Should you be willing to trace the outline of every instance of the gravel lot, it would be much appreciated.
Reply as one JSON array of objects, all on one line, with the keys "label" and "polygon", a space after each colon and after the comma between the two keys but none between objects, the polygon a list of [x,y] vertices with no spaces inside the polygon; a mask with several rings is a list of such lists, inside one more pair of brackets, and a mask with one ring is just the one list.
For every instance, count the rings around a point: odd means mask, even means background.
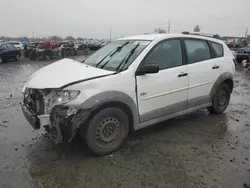
[{"label": "gravel lot", "polygon": [[94,188],[123,187],[129,188],[150,187],[191,188],[212,187],[233,188],[250,187],[250,78],[250,73],[246,74],[238,68],[235,80],[235,86],[230,105],[224,115],[209,115],[206,110],[202,110],[132,133],[121,150],[111,155],[103,157],[94,157],[88,150],[85,144],[76,139],[71,145],[55,145],[43,131],[35,131],[27,122],[22,114],[19,103],[21,99],[21,89],[28,77],[35,71],[54,61],[32,61],[23,59],[19,62],[9,62],[0,65],[0,188],[30,188],[77,188],[90,187]]}]

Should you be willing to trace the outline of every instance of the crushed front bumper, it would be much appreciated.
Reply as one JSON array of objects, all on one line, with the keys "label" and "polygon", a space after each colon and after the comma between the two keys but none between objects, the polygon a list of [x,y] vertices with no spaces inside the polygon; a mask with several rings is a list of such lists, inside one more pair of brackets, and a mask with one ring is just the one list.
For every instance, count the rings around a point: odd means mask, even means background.
[{"label": "crushed front bumper", "polygon": [[45,129],[49,134],[50,136],[56,143],[71,142],[75,135],[79,127],[84,124],[86,120],[89,116],[90,115],[90,111],[79,110],[77,113],[68,115],[68,113],[67,113],[69,109],[68,107],[58,106],[53,109],[51,113],[52,114],[44,115],[40,115],[38,116],[30,111],[28,107],[24,104],[21,105],[22,111],[25,117],[30,124],[34,129],[40,129],[41,127],[45,127]]}]

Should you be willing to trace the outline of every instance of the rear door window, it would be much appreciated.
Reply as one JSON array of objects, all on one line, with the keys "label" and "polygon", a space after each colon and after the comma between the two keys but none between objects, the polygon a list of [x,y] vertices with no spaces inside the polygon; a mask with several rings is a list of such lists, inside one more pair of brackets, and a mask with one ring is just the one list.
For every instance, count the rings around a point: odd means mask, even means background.
[{"label": "rear door window", "polygon": [[188,63],[190,64],[199,62],[211,59],[211,56],[210,49],[206,41],[200,40],[191,39],[187,39],[185,40],[184,40],[187,52],[188,59]]},{"label": "rear door window", "polygon": [[216,57],[223,57],[224,52],[223,51],[223,46],[221,44],[213,42],[210,42],[211,45],[215,52]]}]

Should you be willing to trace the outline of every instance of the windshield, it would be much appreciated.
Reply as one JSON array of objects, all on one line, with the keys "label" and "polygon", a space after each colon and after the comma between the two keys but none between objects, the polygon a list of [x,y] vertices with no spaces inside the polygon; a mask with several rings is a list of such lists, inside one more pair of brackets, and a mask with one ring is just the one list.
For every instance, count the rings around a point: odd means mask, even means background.
[{"label": "windshield", "polygon": [[[118,68],[121,67],[120,63],[126,59],[126,65],[122,66],[122,70],[125,70],[135,59],[150,42],[151,41],[129,40],[119,40],[111,43],[105,46],[99,50],[87,59],[84,63],[88,65],[104,69],[113,71],[117,71]],[[129,57],[129,53],[135,48],[134,52]],[[121,47],[120,49],[118,48]]]}]

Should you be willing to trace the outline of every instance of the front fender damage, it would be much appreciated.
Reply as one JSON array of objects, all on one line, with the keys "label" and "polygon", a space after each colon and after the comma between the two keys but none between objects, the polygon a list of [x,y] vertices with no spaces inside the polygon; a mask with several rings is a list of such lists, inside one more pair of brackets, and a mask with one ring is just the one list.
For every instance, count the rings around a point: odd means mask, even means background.
[{"label": "front fender damage", "polygon": [[56,141],[58,143],[64,143],[71,142],[76,134],[79,127],[86,121],[92,111],[89,109],[81,109],[79,110],[76,108],[64,106],[57,106],[52,109],[50,117],[51,125],[51,127],[47,127],[48,131],[52,137],[52,139]]}]

